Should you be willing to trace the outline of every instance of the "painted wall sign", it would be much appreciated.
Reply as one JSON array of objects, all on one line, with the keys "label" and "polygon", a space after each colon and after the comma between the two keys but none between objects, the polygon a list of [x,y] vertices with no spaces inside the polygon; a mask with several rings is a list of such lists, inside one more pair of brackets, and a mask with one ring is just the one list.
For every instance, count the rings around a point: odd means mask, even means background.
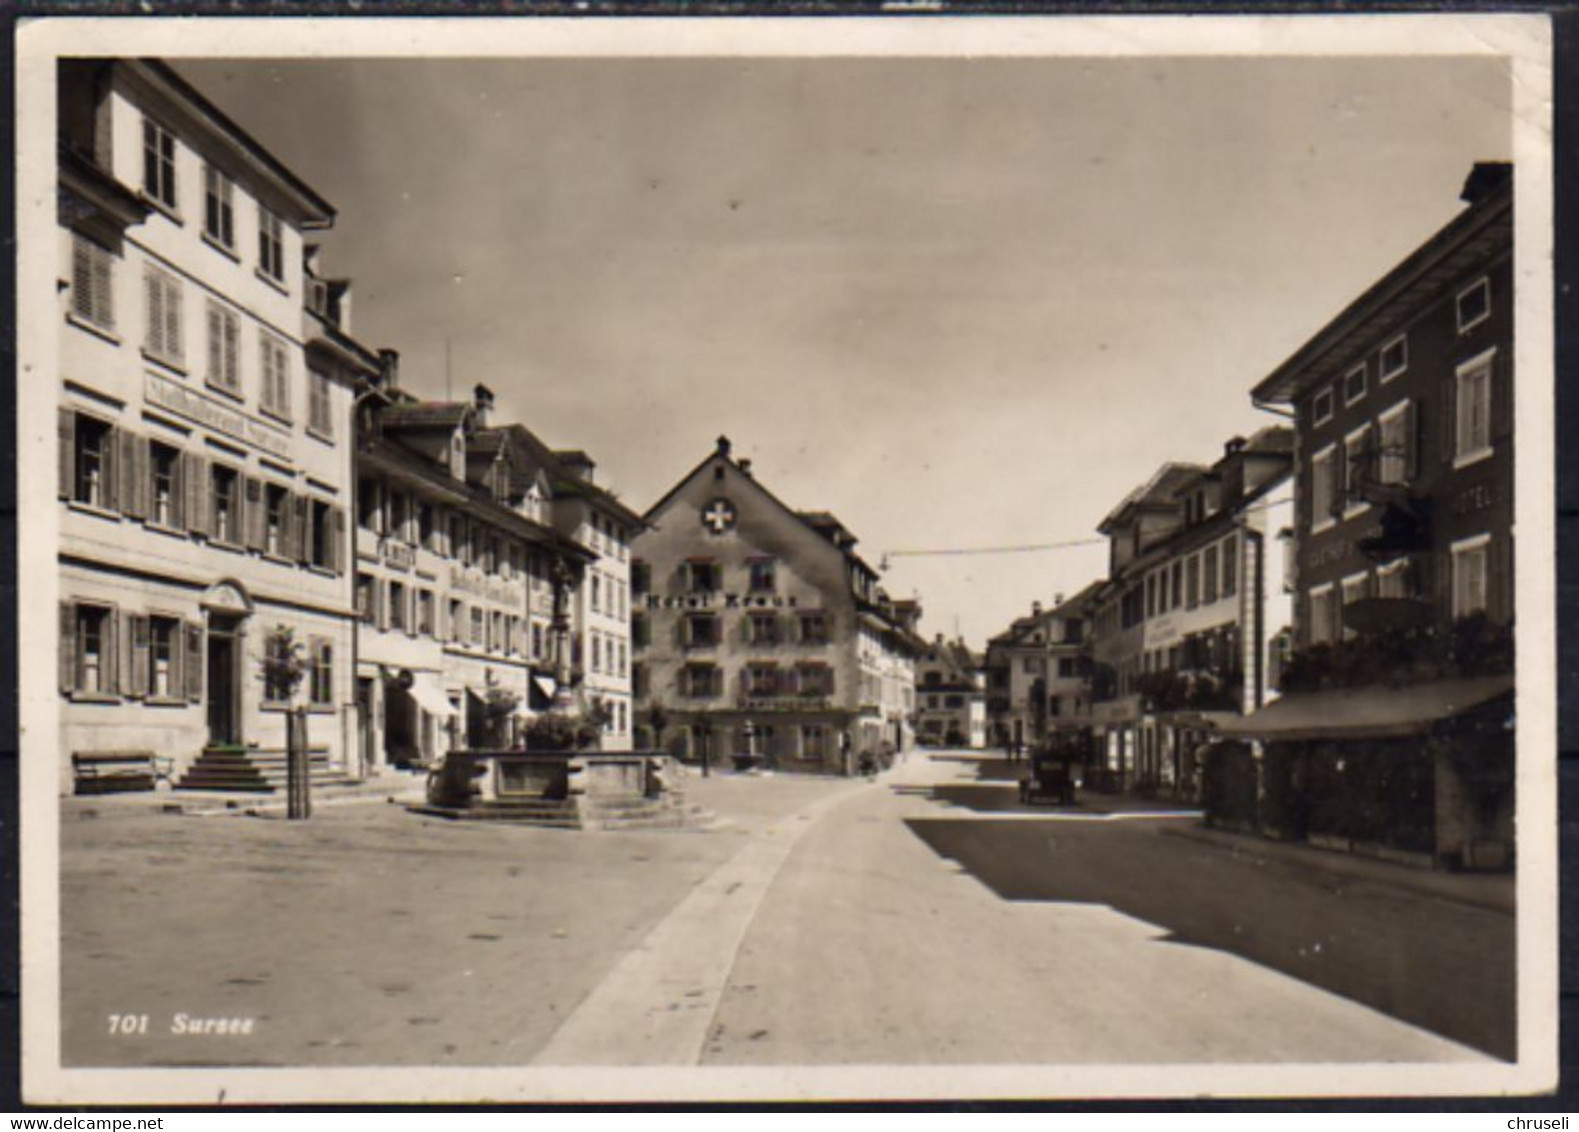
[{"label": "painted wall sign", "polygon": [[211,429],[241,440],[283,459],[291,459],[291,437],[276,428],[175,381],[149,372],[145,377],[145,399],[148,403],[175,413]]},{"label": "painted wall sign", "polygon": [[795,608],[798,600],[794,595],[784,596],[775,595],[771,596],[729,593],[708,593],[676,596],[647,595],[645,606],[649,609],[694,609],[701,610],[719,608]]}]

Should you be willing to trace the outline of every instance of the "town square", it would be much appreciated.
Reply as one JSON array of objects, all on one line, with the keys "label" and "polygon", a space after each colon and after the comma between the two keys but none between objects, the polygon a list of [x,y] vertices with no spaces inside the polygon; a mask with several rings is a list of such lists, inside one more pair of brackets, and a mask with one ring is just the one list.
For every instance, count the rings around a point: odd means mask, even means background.
[{"label": "town square", "polygon": [[59,1010],[48,1033],[60,1071],[267,1097],[273,1071],[523,1071],[522,1096],[916,1096],[943,1069],[1026,1067],[1034,1090],[1414,1089],[1534,1071],[1545,780],[1527,728],[1525,163],[1512,46],[1451,51],[337,55],[215,50],[51,58],[53,292],[32,296],[50,362],[39,395],[48,594],[23,620],[48,638],[27,775],[52,813]]}]

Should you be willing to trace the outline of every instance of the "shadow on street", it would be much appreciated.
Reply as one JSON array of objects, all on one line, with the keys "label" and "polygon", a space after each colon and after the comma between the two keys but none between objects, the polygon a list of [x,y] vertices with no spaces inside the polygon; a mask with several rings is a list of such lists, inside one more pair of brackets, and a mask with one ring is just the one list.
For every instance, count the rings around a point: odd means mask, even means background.
[{"label": "shadow on street", "polygon": [[[1215,949],[1247,959],[1510,1061],[1516,1054],[1514,917],[1505,913],[1461,905],[1404,888],[1357,880],[1323,870],[1313,850],[1310,864],[1290,865],[1257,855],[1252,848],[1229,850],[1170,834],[1160,823],[1001,822],[927,817],[906,821],[912,832],[940,856],[955,862],[1005,900],[1100,904],[1162,929],[1162,942]],[[984,811],[991,803],[981,786],[937,787],[939,798]]]}]

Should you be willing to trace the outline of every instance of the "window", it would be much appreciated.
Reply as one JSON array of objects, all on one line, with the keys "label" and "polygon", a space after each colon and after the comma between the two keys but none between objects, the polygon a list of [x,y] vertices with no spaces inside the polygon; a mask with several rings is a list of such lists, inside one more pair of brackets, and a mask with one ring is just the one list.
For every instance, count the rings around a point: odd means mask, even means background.
[{"label": "window", "polygon": [[615,674],[619,676],[624,677],[628,675],[628,657],[627,646],[625,642],[620,641],[617,647],[617,666]]},{"label": "window", "polygon": [[[1078,674],[1078,665],[1076,657],[1059,657],[1057,672],[1059,678],[1064,679],[1075,678]],[[962,706],[957,703],[952,703],[948,706]],[[954,700],[958,697],[949,697]]]},{"label": "window", "polygon": [[1316,393],[1312,400],[1312,426],[1318,426],[1332,419],[1334,402],[1332,390],[1328,388]]},{"label": "window", "polygon": [[[1341,591],[1342,603],[1345,607],[1370,597],[1372,593],[1372,579],[1368,572],[1351,576],[1343,579]],[[1347,638],[1355,635],[1353,630],[1343,629],[1341,635]]]},{"label": "window", "polygon": [[334,423],[330,380],[327,374],[317,370],[309,369],[309,413],[308,426],[309,430],[325,438],[331,438],[334,433]]},{"label": "window", "polygon": [[227,250],[235,250],[233,197],[234,185],[229,178],[211,165],[205,165],[204,176],[205,207],[204,214],[204,235]]},{"label": "window", "polygon": [[336,520],[339,514],[330,503],[313,498],[310,502],[308,517],[310,544],[308,557],[311,564],[325,570],[337,571],[339,567],[338,556],[339,533],[336,529]]},{"label": "window", "polygon": [[1456,301],[1457,325],[1460,333],[1466,332],[1489,317],[1490,305],[1489,280],[1483,277],[1459,293]]},{"label": "window", "polygon": [[543,627],[541,623],[533,623],[531,631],[531,654],[533,658],[542,659],[544,655],[544,644],[545,646]]},{"label": "window", "polygon": [[287,421],[290,415],[289,367],[287,343],[282,339],[266,331],[259,331],[261,361],[262,387],[260,406],[264,411]]},{"label": "window", "polygon": [[820,725],[804,725],[801,729],[802,758],[811,762],[826,762],[828,750],[827,729]]},{"label": "window", "polygon": [[1454,466],[1461,466],[1490,455],[1490,419],[1493,351],[1487,353],[1457,368],[1455,399],[1455,441]]},{"label": "window", "polygon": [[650,590],[651,582],[651,569],[650,564],[638,559],[632,561],[631,570],[631,586],[634,593],[638,595],[646,594]]},{"label": "window", "polygon": [[149,442],[150,494],[150,523],[175,529],[181,525],[182,486],[180,453],[178,449],[155,441]]},{"label": "window", "polygon": [[601,673],[603,669],[603,642],[600,634],[594,632],[590,634],[591,654],[591,671],[595,673]]},{"label": "window", "polygon": [[817,644],[826,644],[829,640],[829,628],[827,614],[819,613],[803,613],[800,618],[801,640],[806,643]]},{"label": "window", "polygon": [[486,622],[484,616],[484,611],[474,606],[471,610],[469,643],[475,647],[486,647]]},{"label": "window", "polygon": [[310,643],[311,666],[309,676],[309,701],[314,706],[331,706],[333,702],[333,650],[331,642],[321,639],[315,639]]},{"label": "window", "polygon": [[1184,596],[1183,591],[1184,575],[1182,562],[1176,560],[1171,566],[1171,607],[1176,609],[1183,605]]},{"label": "window", "polygon": [[102,246],[80,235],[73,235],[73,248],[71,298],[71,312],[77,318],[102,330],[114,332],[113,294],[113,254]]},{"label": "window", "polygon": [[75,607],[75,641],[76,663],[74,690],[82,692],[108,694],[116,692],[115,663],[118,654],[115,645],[115,617],[112,608],[77,603]]},{"label": "window", "polygon": [[459,599],[451,599],[448,608],[450,639],[453,643],[462,643],[466,628],[463,602]]},{"label": "window", "polygon": [[206,305],[207,323],[207,380],[209,384],[233,393],[240,390],[239,355],[240,322],[237,313],[213,300],[209,300]]},{"label": "window", "polygon": [[779,641],[779,622],[776,615],[769,613],[753,613],[750,617],[750,635],[751,643],[759,645],[777,645]]},{"label": "window", "polygon": [[1330,584],[1310,591],[1309,596],[1309,620],[1308,637],[1311,644],[1329,643],[1337,638],[1337,620],[1339,612],[1335,599],[1334,589]]},{"label": "window", "polygon": [[776,666],[765,664],[752,664],[745,669],[746,686],[745,690],[747,695],[754,696],[773,697],[779,693],[779,672]]},{"label": "window", "polygon": [[404,630],[408,628],[407,621],[407,590],[404,584],[398,581],[391,580],[388,587],[389,601],[389,614],[388,623],[390,628],[396,630]]},{"label": "window", "polygon": [[1409,478],[1413,461],[1413,417],[1411,405],[1406,401],[1395,406],[1379,417],[1376,478],[1380,484],[1402,484]]},{"label": "window", "polygon": [[1364,495],[1365,485],[1376,475],[1376,454],[1373,441],[1374,437],[1372,426],[1368,423],[1348,434],[1344,439],[1343,514],[1347,517],[1365,509],[1369,504]]},{"label": "window", "polygon": [[1311,519],[1313,528],[1318,528],[1331,522],[1336,509],[1338,486],[1337,474],[1336,447],[1330,446],[1313,455],[1311,463],[1312,487],[1311,491],[1312,507]]},{"label": "window", "polygon": [[168,273],[148,264],[145,274],[146,304],[146,327],[145,352],[156,359],[178,367],[184,363],[184,343],[182,311],[182,290],[180,282]]},{"label": "window", "polygon": [[1193,609],[1200,603],[1200,585],[1201,563],[1199,555],[1191,555],[1186,562],[1186,577],[1185,588],[1186,608]]},{"label": "window", "polygon": [[1451,549],[1452,561],[1452,616],[1458,618],[1486,610],[1488,589],[1488,555],[1490,539],[1488,535],[1482,535],[1453,544]]},{"label": "window", "polygon": [[821,664],[799,664],[796,669],[796,686],[801,696],[827,696],[833,694],[833,671],[831,667]]},{"label": "window", "polygon": [[417,632],[424,635],[433,636],[435,631],[434,614],[434,593],[429,590],[418,590],[417,595]]},{"label": "window", "polygon": [[506,638],[506,629],[507,621],[505,615],[500,611],[495,610],[490,617],[490,635],[488,645],[490,651],[508,651],[508,642]]},{"label": "window", "polygon": [[776,562],[771,559],[755,559],[750,564],[750,589],[754,592],[772,592],[775,588],[775,574]]},{"label": "window", "polygon": [[592,612],[597,613],[601,611],[600,593],[601,589],[599,576],[595,573],[590,576],[589,595],[589,604]]},{"label": "window", "polygon": [[147,695],[152,698],[169,699],[181,696],[182,690],[178,667],[182,642],[181,623],[177,619],[153,615],[148,620],[148,672]]},{"label": "window", "polygon": [[1401,335],[1383,346],[1380,356],[1380,378],[1383,383],[1406,371],[1408,367],[1408,341],[1406,335]]},{"label": "window", "polygon": [[288,490],[281,485],[269,483],[264,486],[264,553],[280,558],[286,556],[285,535],[289,495]]},{"label": "window", "polygon": [[115,430],[109,423],[86,415],[75,414],[73,470],[70,498],[75,502],[98,508],[112,509],[114,505],[115,447]]},{"label": "window", "polygon": [[682,671],[681,694],[693,698],[706,698],[718,695],[721,689],[721,672],[714,664],[687,664]]},{"label": "window", "polygon": [[1367,390],[1367,368],[1363,363],[1345,374],[1343,385],[1345,405],[1350,405],[1363,398]]},{"label": "window", "polygon": [[173,211],[178,205],[175,171],[175,137],[151,119],[143,118],[143,150],[144,158],[143,191],[149,197]]},{"label": "window", "polygon": [[356,574],[355,593],[356,610],[361,621],[371,624],[375,621],[375,598],[374,593],[375,581],[373,577],[364,573]]},{"label": "window", "polygon": [[1206,604],[1215,602],[1218,598],[1219,567],[1218,548],[1214,545],[1205,549],[1202,555],[1202,588],[1201,603]]},{"label": "window", "polygon": [[1237,585],[1237,539],[1231,536],[1221,544],[1221,566],[1222,572],[1221,593],[1224,598],[1235,596]]},{"label": "window", "polygon": [[283,228],[280,218],[260,206],[259,213],[259,270],[267,277],[279,283],[285,282]]},{"label": "window", "polygon": [[449,556],[457,560],[464,560],[466,544],[466,524],[463,516],[455,513],[451,513],[448,526],[449,530]]},{"label": "window", "polygon": [[422,503],[417,508],[419,544],[430,551],[437,551],[436,531],[434,509],[430,504]]},{"label": "window", "polygon": [[268,662],[264,667],[264,687],[263,696],[265,703],[280,704],[288,702],[291,692],[288,671],[291,659],[289,643],[281,637],[272,635],[265,640]]},{"label": "window", "polygon": [[211,504],[210,536],[213,540],[220,543],[241,544],[240,500],[237,491],[239,476],[233,468],[213,463],[210,470]]},{"label": "window", "polygon": [[693,560],[687,564],[689,573],[691,593],[707,593],[719,589],[719,567],[710,560]]},{"label": "window", "polygon": [[693,614],[687,617],[685,624],[685,645],[691,648],[716,646],[719,642],[719,619],[713,614]]},{"label": "window", "polygon": [[1376,595],[1383,598],[1403,598],[1409,596],[1409,579],[1406,559],[1399,559],[1378,567],[1376,574]]}]

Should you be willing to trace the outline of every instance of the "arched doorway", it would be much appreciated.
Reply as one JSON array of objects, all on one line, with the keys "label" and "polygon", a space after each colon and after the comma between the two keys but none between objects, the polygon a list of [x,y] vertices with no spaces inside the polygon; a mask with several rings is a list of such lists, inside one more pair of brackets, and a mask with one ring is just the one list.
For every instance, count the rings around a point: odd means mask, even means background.
[{"label": "arched doorway", "polygon": [[245,626],[253,611],[252,603],[240,583],[226,580],[211,586],[200,601],[207,618],[205,654],[205,707],[208,744],[212,746],[238,746],[245,742],[243,723],[243,699],[245,660]]}]

